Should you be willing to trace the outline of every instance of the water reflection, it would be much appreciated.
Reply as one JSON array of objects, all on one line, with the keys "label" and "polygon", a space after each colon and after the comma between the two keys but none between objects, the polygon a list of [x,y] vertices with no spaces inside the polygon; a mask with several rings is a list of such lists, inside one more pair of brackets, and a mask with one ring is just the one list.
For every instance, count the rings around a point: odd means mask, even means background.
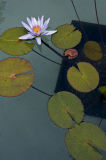
[{"label": "water reflection", "polygon": [[3,11],[4,11],[6,5],[6,1],[2,0],[0,0],[0,25],[2,23],[5,18],[3,15]]}]

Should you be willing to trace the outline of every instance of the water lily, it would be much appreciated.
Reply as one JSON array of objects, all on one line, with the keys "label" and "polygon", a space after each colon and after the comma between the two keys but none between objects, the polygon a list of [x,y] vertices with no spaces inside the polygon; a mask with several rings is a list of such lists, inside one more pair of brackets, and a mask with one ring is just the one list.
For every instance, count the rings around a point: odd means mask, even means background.
[{"label": "water lily", "polygon": [[49,31],[47,30],[50,19],[49,17],[45,22],[43,22],[44,20],[44,16],[42,16],[40,20],[39,16],[37,21],[35,17],[32,17],[30,20],[27,16],[27,20],[28,24],[24,23],[23,21],[21,22],[24,27],[25,28],[29,31],[28,32],[27,34],[20,37],[19,38],[19,39],[24,40],[36,38],[38,44],[41,45],[41,36],[44,35],[50,35],[56,33],[54,32],[58,32],[55,30]]}]

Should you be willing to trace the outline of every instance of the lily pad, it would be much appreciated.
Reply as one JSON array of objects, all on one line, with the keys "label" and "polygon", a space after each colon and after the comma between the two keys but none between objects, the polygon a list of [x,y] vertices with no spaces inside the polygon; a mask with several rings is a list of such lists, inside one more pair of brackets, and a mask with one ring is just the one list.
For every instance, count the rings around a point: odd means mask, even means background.
[{"label": "lily pad", "polygon": [[0,96],[13,97],[18,96],[25,92],[29,89],[32,84],[34,80],[34,75],[32,74],[26,74],[26,73],[31,71],[34,70],[34,69],[28,61],[22,58],[18,58],[14,57],[15,58],[8,58],[1,61],[0,62]]},{"label": "lily pad", "polygon": [[100,46],[97,42],[93,41],[90,41],[86,42],[84,46],[83,51],[87,58],[92,59],[90,60],[96,61],[100,60],[103,56],[102,50]]},{"label": "lily pad", "polygon": [[56,28],[57,32],[56,33],[52,35],[51,39],[53,44],[58,48],[63,49],[67,49],[72,48],[76,46],[80,43],[81,39],[82,36],[80,31],[79,30],[75,30],[77,29],[72,25],[68,24],[65,24]]},{"label": "lily pad", "polygon": [[76,58],[78,55],[78,51],[75,49],[69,49],[65,51],[64,55],[69,57],[67,58],[70,60]]},{"label": "lily pad", "polygon": [[15,28],[11,28],[4,32],[0,37],[0,50],[1,50],[7,54],[14,56],[18,56],[26,54],[31,51],[34,46],[34,44],[32,43],[30,43],[20,40],[19,39],[20,36],[27,34],[27,30],[22,27],[17,27]]},{"label": "lily pad", "polygon": [[75,124],[74,128],[70,129],[69,130],[66,134],[65,139],[65,143],[69,153],[77,160],[102,160],[103,156],[102,155],[98,150],[99,149],[106,151],[106,136],[102,130],[95,125],[90,123],[89,123],[84,122],[79,125]]},{"label": "lily pad", "polygon": [[98,88],[100,89],[99,90],[101,93],[102,97],[101,97],[104,103],[105,101],[106,103],[106,86],[102,86]]},{"label": "lily pad", "polygon": [[76,123],[80,123],[83,119],[84,111],[83,105],[81,101],[78,97],[71,93],[70,92],[62,91],[63,92],[59,92],[55,94],[55,95],[51,97],[48,103],[48,113],[50,117],[50,118],[56,125],[61,127],[62,128],[71,128],[73,124],[72,125],[72,121],[73,119]]},{"label": "lily pad", "polygon": [[73,66],[68,69],[67,75],[67,79],[70,85],[75,89],[81,92],[89,92],[93,90],[98,86],[99,80],[99,75],[97,71],[90,63],[84,62],[79,62],[78,64],[77,62],[78,70],[77,68]]}]

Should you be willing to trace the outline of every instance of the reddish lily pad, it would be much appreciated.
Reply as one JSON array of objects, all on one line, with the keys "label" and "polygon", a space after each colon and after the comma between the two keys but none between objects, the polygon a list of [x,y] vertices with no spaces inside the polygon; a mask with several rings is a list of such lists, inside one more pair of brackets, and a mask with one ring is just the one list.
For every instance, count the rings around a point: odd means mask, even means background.
[{"label": "reddish lily pad", "polygon": [[0,62],[0,96],[13,97],[18,96],[25,92],[29,89],[32,84],[34,80],[34,75],[32,74],[26,74],[26,73],[31,71],[34,70],[34,69],[28,61],[22,58],[9,58],[5,59],[1,61]]},{"label": "reddish lily pad", "polygon": [[7,54],[14,56],[18,56],[26,54],[31,51],[34,46],[34,44],[32,43],[30,43],[20,40],[19,39],[20,36],[27,34],[27,30],[22,27],[14,27],[16,28],[11,28],[5,31],[0,37],[0,50],[1,50]]},{"label": "reddish lily pad", "polygon": [[78,51],[75,49],[69,49],[65,51],[64,55],[69,57],[67,58],[70,60],[76,58],[78,55]]}]

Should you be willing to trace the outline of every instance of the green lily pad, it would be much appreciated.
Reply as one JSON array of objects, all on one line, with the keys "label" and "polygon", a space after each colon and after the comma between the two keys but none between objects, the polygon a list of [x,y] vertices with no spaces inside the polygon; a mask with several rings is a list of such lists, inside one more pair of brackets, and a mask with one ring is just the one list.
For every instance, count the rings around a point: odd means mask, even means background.
[{"label": "green lily pad", "polygon": [[74,160],[102,160],[103,156],[102,155],[98,150],[99,149],[106,151],[106,136],[102,130],[95,125],[90,123],[89,123],[84,122],[79,125],[75,124],[74,128],[70,129],[69,130],[66,134],[65,139],[65,143],[69,153],[76,159]]},{"label": "green lily pad", "polygon": [[100,60],[103,56],[102,50],[100,46],[97,42],[93,41],[90,41],[86,42],[84,46],[83,51],[87,58],[91,59],[92,60],[96,61]]},{"label": "green lily pad", "polygon": [[89,92],[93,90],[98,86],[99,80],[99,75],[97,71],[90,63],[84,62],[79,62],[78,64],[77,62],[78,70],[77,68],[73,66],[68,69],[67,75],[67,79],[70,85],[75,89],[81,92]]},{"label": "green lily pad", "polygon": [[61,127],[62,128],[71,128],[73,124],[72,125],[72,120],[73,120],[78,123],[79,123],[83,120],[84,110],[83,105],[81,101],[78,97],[71,93],[70,92],[62,91],[63,92],[59,92],[55,94],[55,95],[51,97],[48,103],[48,113],[50,117],[50,118],[56,125]]},{"label": "green lily pad", "polygon": [[80,31],[79,30],[75,30],[77,29],[72,25],[68,24],[65,24],[56,28],[57,32],[51,36],[52,43],[58,48],[63,49],[73,48],[74,47],[80,43],[81,39],[82,36]]},{"label": "green lily pad", "polygon": [[34,46],[34,44],[32,43],[30,43],[20,40],[19,39],[20,36],[27,34],[27,30],[22,27],[17,27],[15,28],[11,28],[4,32],[0,37],[0,50],[1,50],[7,54],[14,56],[18,56],[26,54],[31,51]]},{"label": "green lily pad", "polygon": [[102,86],[98,88],[100,89],[99,90],[101,93],[102,97],[101,97],[104,103],[105,101],[106,103],[106,86]]},{"label": "green lily pad", "polygon": [[9,58],[5,59],[1,61],[0,62],[0,96],[13,97],[18,96],[25,92],[29,89],[32,84],[34,80],[34,75],[32,74],[26,74],[26,73],[31,71],[34,70],[34,69],[28,61],[22,58]]}]

